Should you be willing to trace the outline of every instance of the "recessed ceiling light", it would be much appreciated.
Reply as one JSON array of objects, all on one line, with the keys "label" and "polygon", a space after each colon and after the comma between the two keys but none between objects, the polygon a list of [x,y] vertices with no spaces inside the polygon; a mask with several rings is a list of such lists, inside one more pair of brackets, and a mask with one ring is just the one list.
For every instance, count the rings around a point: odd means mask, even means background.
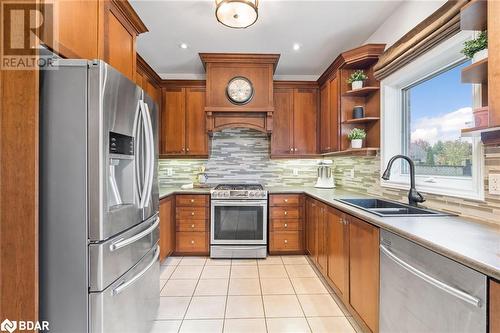
[{"label": "recessed ceiling light", "polygon": [[293,46],[293,50],[298,51],[301,47],[302,46],[298,43],[294,43]]},{"label": "recessed ceiling light", "polygon": [[185,43],[181,43],[180,45],[179,43],[179,47],[182,49],[187,49],[188,47],[189,46]]}]

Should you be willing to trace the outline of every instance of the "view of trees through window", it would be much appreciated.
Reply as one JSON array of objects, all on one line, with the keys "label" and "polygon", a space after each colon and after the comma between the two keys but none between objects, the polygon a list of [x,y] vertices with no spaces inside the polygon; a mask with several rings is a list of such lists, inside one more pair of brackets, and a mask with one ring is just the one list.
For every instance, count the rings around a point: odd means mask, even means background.
[{"label": "view of trees through window", "polygon": [[406,153],[416,162],[416,175],[466,177],[472,177],[472,140],[468,138],[462,138],[459,131],[463,128],[470,127],[473,117],[472,113],[473,93],[471,84],[461,84],[460,75],[461,69],[471,63],[467,61],[459,64],[408,88],[403,91],[405,103],[406,121],[405,128],[407,128]]}]

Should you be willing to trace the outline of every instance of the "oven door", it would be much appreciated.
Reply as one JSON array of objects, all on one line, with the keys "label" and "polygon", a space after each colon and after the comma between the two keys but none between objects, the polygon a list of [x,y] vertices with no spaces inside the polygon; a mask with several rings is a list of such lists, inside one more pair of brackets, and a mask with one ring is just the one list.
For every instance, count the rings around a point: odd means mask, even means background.
[{"label": "oven door", "polygon": [[211,244],[225,244],[229,245],[244,244],[252,245],[263,244],[267,244],[267,200],[211,200]]}]

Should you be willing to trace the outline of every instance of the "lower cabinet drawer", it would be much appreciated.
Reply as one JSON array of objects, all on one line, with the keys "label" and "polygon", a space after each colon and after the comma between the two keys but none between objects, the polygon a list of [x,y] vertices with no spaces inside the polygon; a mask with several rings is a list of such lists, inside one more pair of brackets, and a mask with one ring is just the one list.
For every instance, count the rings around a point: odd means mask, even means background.
[{"label": "lower cabinet drawer", "polygon": [[176,211],[176,215],[177,219],[189,219],[187,220],[196,219],[207,219],[209,214],[208,213],[208,208],[202,207],[177,207]]},{"label": "lower cabinet drawer", "polygon": [[205,220],[178,220],[177,222],[176,231],[181,232],[203,232],[207,231],[207,221]]},{"label": "lower cabinet drawer", "polygon": [[277,251],[299,251],[303,250],[302,246],[301,233],[300,231],[282,231],[278,232],[272,232],[270,239],[270,252]]},{"label": "lower cabinet drawer", "polygon": [[176,252],[194,252],[198,253],[203,252],[208,252],[208,236],[206,232],[176,232]]},{"label": "lower cabinet drawer", "polygon": [[272,219],[296,219],[300,218],[300,208],[298,207],[270,207],[270,215]]},{"label": "lower cabinet drawer", "polygon": [[302,230],[302,226],[301,221],[300,219],[272,219],[271,222],[271,230],[276,231],[295,231]]}]

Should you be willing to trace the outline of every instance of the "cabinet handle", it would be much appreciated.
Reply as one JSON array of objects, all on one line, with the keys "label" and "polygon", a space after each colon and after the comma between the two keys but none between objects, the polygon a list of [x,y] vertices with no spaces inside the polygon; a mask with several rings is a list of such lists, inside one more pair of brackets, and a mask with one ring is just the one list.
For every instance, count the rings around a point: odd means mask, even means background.
[{"label": "cabinet handle", "polygon": [[287,228],[288,226],[287,222],[286,224],[285,222],[284,227]]},{"label": "cabinet handle", "polygon": [[191,215],[194,216],[195,214],[195,212],[191,212]]},{"label": "cabinet handle", "polygon": [[188,152],[191,150],[188,148],[185,150]]},{"label": "cabinet handle", "polygon": [[298,148],[294,148],[294,151],[297,152],[298,150]]},{"label": "cabinet handle", "polygon": [[185,148],[182,148],[182,152],[186,151],[185,150]]},{"label": "cabinet handle", "polygon": [[284,242],[286,245],[288,242],[288,240],[285,239]]},{"label": "cabinet handle", "polygon": [[195,224],[193,224],[192,223],[191,228],[195,228]]},{"label": "cabinet handle", "polygon": [[287,215],[289,213],[286,211],[285,210],[284,215]]},{"label": "cabinet handle", "polygon": [[195,241],[193,240],[191,240],[191,244],[195,244]]},{"label": "cabinet handle", "polygon": [[290,152],[293,152],[295,150],[292,148],[290,148]]},{"label": "cabinet handle", "polygon": [[195,203],[193,202],[196,200],[192,199],[190,201],[191,203]]},{"label": "cabinet handle", "polygon": [[288,199],[284,199],[284,202],[287,203],[288,201]]}]

